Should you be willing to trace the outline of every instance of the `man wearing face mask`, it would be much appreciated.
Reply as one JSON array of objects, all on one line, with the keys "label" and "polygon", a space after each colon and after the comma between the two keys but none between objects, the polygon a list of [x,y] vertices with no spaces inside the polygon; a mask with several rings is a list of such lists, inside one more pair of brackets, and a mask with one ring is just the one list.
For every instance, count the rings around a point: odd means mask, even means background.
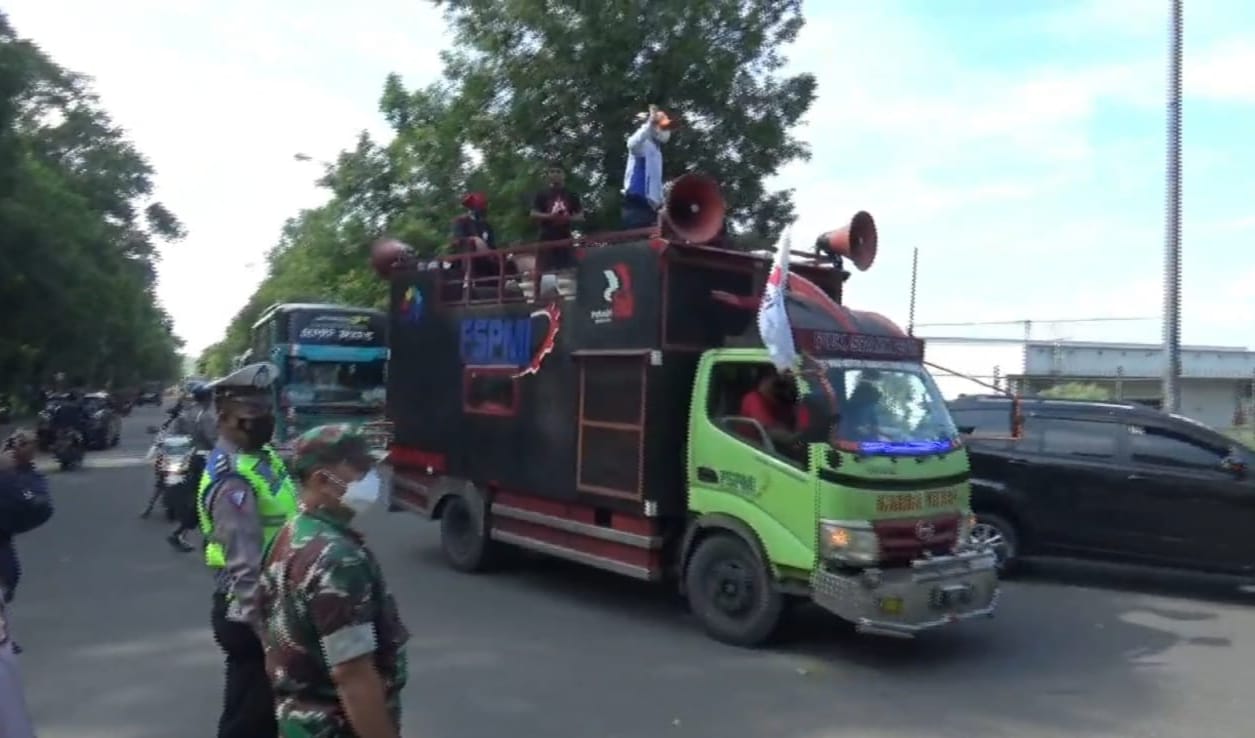
[{"label": "man wearing face mask", "polygon": [[205,562],[216,575],[211,619],[215,638],[225,655],[226,675],[223,707],[217,730],[217,738],[269,738],[277,735],[273,701],[260,639],[261,619],[255,601],[265,547],[297,509],[296,491],[281,459],[270,444],[275,425],[270,388],[279,370],[272,364],[264,362],[244,367],[210,385],[218,415],[217,441],[207,460],[197,496],[197,512],[205,544]]},{"label": "man wearing face mask", "polygon": [[671,120],[665,112],[651,104],[648,112],[637,116],[638,128],[627,139],[628,158],[625,171],[622,212],[623,229],[632,229],[649,227],[657,223],[657,213],[663,203],[663,159],[661,147],[670,139]]},{"label": "man wearing face mask", "polygon": [[349,526],[355,516],[370,508],[380,497],[380,482],[365,438],[346,425],[329,425],[310,430],[297,441],[292,467],[300,485],[300,512],[283,527],[269,548],[261,580],[259,600],[264,619],[263,638],[282,736],[320,736],[326,738],[398,738],[400,728],[400,693],[407,680],[407,661],[404,649],[408,637],[379,565],[360,534]]}]

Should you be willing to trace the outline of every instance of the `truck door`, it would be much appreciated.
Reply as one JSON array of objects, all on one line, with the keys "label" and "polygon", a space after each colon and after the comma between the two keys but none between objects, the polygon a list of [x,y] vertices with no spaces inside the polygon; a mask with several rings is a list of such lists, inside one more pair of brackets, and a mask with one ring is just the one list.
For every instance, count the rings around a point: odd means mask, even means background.
[{"label": "truck door", "polygon": [[[759,423],[740,414],[742,398],[754,391],[761,372],[771,365],[755,358],[726,359],[701,365],[709,369],[703,397],[694,397],[688,467],[690,504],[696,512],[722,512],[741,519],[755,530],[778,563],[809,569],[814,564],[816,528],[815,514],[817,489],[804,454],[775,447]],[[704,386],[699,374],[698,388]]]}]

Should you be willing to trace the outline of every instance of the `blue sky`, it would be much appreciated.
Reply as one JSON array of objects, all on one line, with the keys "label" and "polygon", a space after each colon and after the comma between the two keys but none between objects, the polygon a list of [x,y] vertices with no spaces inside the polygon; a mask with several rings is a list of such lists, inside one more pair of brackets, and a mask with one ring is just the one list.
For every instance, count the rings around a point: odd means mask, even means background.
[{"label": "blue sky", "polygon": [[[781,171],[778,183],[799,189],[798,239],[838,225],[838,215],[864,208],[876,215],[882,239],[878,263],[849,281],[848,303],[906,322],[911,248],[920,248],[919,322],[1033,319],[1038,339],[1158,340],[1160,323],[1051,324],[1048,319],[1159,315],[1161,305],[1168,3],[1149,0],[895,0],[876,3],[818,0],[806,4],[807,26],[791,55],[793,67],[818,75],[820,96],[801,133],[813,146],[814,158]],[[261,275],[259,267],[286,217],[325,198],[312,184],[318,167],[293,161],[294,152],[329,159],[363,128],[383,132],[374,108],[384,75],[394,70],[416,85],[437,75],[441,16],[423,0],[362,0],[354,4],[289,0],[160,3],[153,0],[8,0],[5,6],[16,26],[67,66],[93,74],[105,102],[159,169],[159,195],[186,221],[192,235],[165,251],[159,292],[193,351],[215,341]],[[1211,0],[1186,7],[1184,336],[1186,344],[1255,344],[1255,186],[1255,3]],[[929,358],[985,374],[994,363],[1015,371],[1012,348],[936,346]],[[1014,327],[935,329],[933,333],[1017,337],[1023,330]]]}]

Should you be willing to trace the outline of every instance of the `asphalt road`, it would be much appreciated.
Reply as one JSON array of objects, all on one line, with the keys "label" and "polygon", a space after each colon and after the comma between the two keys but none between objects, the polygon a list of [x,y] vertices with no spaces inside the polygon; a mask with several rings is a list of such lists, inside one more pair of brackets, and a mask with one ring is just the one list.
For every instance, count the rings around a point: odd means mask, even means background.
[{"label": "asphalt road", "polygon": [[[406,514],[369,513],[362,525],[385,567],[411,633],[412,676],[405,698],[406,737],[487,738],[502,736],[561,738],[777,738],[985,736],[995,737],[1116,736],[1200,738],[1249,734],[1255,639],[1255,604],[1222,583],[1077,567],[1050,567],[1005,587],[999,616],[908,642],[854,636],[818,613],[800,619],[787,643],[767,652],[724,647],[704,637],[673,598],[647,586],[556,562],[526,560],[499,574],[477,577],[453,573],[438,561],[435,527]],[[43,738],[195,738],[212,736],[221,684],[221,661],[208,629],[209,578],[195,556],[173,553],[162,540],[165,524],[136,519],[149,484],[144,427],[158,417],[150,408],[127,418],[122,446],[90,455],[87,470],[51,474],[59,510],[51,523],[20,541],[27,572],[13,612],[32,709]]]}]

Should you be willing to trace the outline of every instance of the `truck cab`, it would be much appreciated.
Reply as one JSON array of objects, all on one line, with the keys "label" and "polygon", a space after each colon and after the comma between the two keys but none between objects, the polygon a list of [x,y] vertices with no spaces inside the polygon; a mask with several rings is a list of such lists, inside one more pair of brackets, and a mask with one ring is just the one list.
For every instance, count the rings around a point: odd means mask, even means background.
[{"label": "truck cab", "polygon": [[[839,254],[793,253],[784,300],[800,363],[785,375],[792,428],[781,431],[741,412],[771,362],[755,318],[773,264],[769,258],[717,247],[688,228],[667,228],[668,214],[657,228],[590,236],[576,244],[576,267],[557,275],[511,274],[504,260],[571,243],[533,244],[482,254],[399,260],[385,272],[392,285],[387,417],[394,434],[383,469],[390,508],[439,521],[444,558],[457,570],[482,571],[520,547],[681,590],[711,637],[748,647],[769,641],[789,600],[809,599],[866,633],[906,637],[939,625],[993,614],[998,591],[993,552],[967,546],[970,512],[966,453],[923,359],[923,344],[883,317],[842,305],[845,271]],[[682,179],[672,191],[673,200],[710,190]],[[494,268],[474,269],[451,261],[498,259]],[[668,202],[667,212],[698,212],[693,202]],[[865,253],[851,258],[861,269],[871,264]]]}]

